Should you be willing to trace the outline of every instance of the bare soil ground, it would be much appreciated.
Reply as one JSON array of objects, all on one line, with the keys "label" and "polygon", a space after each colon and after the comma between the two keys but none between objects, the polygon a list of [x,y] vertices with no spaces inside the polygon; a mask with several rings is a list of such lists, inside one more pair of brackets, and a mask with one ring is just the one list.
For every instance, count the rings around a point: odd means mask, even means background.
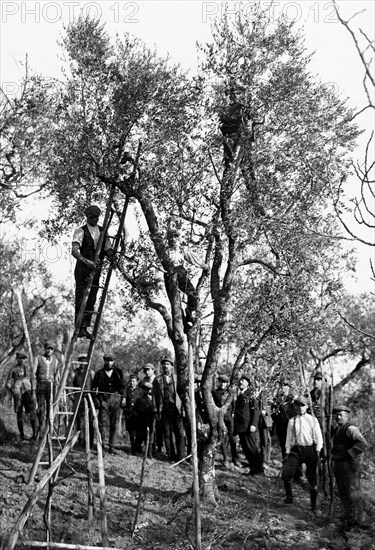
[{"label": "bare soil ground", "polygon": [[[367,516],[366,527],[348,532],[341,531],[339,518],[341,510],[339,501],[335,498],[333,517],[328,518],[328,500],[320,495],[320,514],[317,518],[309,510],[309,491],[295,486],[295,504],[285,506],[283,489],[279,474],[280,464],[277,445],[273,457],[265,478],[245,476],[240,469],[224,470],[220,456],[216,466],[220,500],[215,508],[201,502],[202,538],[202,550],[289,550],[375,550],[375,521],[374,465],[367,460],[363,469],[362,484]],[[131,533],[137,503],[142,459],[129,455],[129,449],[124,441],[115,455],[105,454],[105,466],[108,508],[109,546],[124,550],[185,550],[194,548],[194,523],[191,498],[192,472],[190,464],[173,466],[164,459],[147,459],[141,513],[137,530],[132,538]],[[87,519],[87,484],[84,453],[73,449],[59,474],[66,477],[54,489],[52,507],[53,541],[74,544],[101,546],[99,498],[95,499],[94,519],[89,526]],[[26,484],[38,445],[19,441],[14,415],[8,407],[0,405],[0,547],[4,547],[14,524],[33,489]],[[18,541],[46,541],[43,517],[46,495],[46,489],[39,499]],[[97,484],[97,455],[93,453],[92,462],[95,479]],[[44,468],[40,466],[38,476],[42,475]]]}]

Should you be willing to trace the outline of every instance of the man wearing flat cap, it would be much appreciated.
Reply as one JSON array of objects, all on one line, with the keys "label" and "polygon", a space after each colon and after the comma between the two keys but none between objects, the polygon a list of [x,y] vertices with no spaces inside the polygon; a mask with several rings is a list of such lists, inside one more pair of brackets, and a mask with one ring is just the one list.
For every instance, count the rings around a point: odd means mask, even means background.
[{"label": "man wearing flat cap", "polygon": [[99,425],[103,446],[106,441],[106,429],[109,424],[109,436],[108,441],[110,454],[115,452],[116,436],[116,430],[120,415],[120,407],[125,404],[123,371],[114,364],[114,358],[112,354],[108,353],[103,356],[104,362],[104,367],[96,372],[93,380],[92,389],[96,401],[99,405],[98,417]]},{"label": "man wearing flat cap", "polygon": [[290,419],[288,423],[286,443],[286,455],[282,472],[282,477],[286,494],[285,504],[293,503],[292,484],[292,480],[296,472],[304,462],[306,465],[306,476],[308,480],[310,489],[311,512],[316,513],[317,505],[318,479],[317,469],[320,452],[323,446],[323,440],[320,426],[318,420],[307,412],[308,405],[308,401],[305,396],[299,395],[293,400],[297,409],[297,416]]},{"label": "man wearing flat cap", "polygon": [[349,422],[350,409],[343,405],[337,405],[333,410],[333,416],[337,425],[333,432],[333,441],[331,453],[333,464],[333,471],[335,476],[339,497],[344,509],[344,526],[348,528],[361,524],[363,517],[363,507],[360,484],[360,456],[368,444],[358,428]]},{"label": "man wearing flat cap", "polygon": [[177,390],[177,378],[174,372],[173,359],[167,355],[161,358],[162,374],[160,381],[160,385],[162,396],[162,421],[164,433],[164,439],[167,455],[171,461],[177,460],[178,461],[182,460],[186,455],[185,448],[185,434],[183,416],[182,403]]},{"label": "man wearing flat cap", "polygon": [[[227,443],[229,443],[231,452],[232,462],[236,466],[241,467],[241,463],[238,459],[237,443],[234,434],[234,402],[231,397],[229,407],[225,413],[222,420],[226,429],[227,434],[224,434],[221,425],[220,430],[221,450],[223,455],[225,468],[230,469],[231,466],[228,454]],[[229,398],[229,380],[228,376],[224,374],[220,374],[218,377],[218,387],[212,391],[212,394],[215,405],[220,408],[224,405]]]},{"label": "man wearing flat cap", "polygon": [[47,341],[44,345],[44,354],[36,356],[34,360],[32,382],[33,390],[36,390],[36,396],[38,407],[39,434],[41,436],[45,428],[47,420],[49,419],[51,401],[54,395],[56,386],[58,385],[60,376],[61,364],[54,354],[55,346],[53,342]]},{"label": "man wearing flat cap", "polygon": [[9,371],[5,385],[6,389],[10,391],[13,397],[14,411],[17,416],[17,424],[21,441],[25,440],[23,417],[23,412],[30,415],[30,422],[33,434],[32,439],[35,440],[37,434],[36,427],[36,404],[34,396],[33,397],[32,387],[27,367],[27,355],[23,352],[16,352],[16,363]]},{"label": "man wearing flat cap", "polygon": [[141,390],[138,386],[138,376],[135,374],[131,374],[129,378],[128,384],[126,389],[125,402],[124,412],[125,422],[125,428],[129,435],[130,442],[131,448],[131,453],[134,454],[136,453],[135,443],[136,435],[136,429],[135,418],[133,412],[135,402],[139,396],[140,398],[142,394]]},{"label": "man wearing flat cap", "polygon": [[152,394],[153,387],[151,382],[143,380],[140,384],[142,395],[135,400],[133,409],[133,413],[135,424],[136,437],[134,446],[135,454],[142,455],[142,445],[145,445],[147,440],[147,429],[149,429],[149,438],[148,457],[152,459],[152,438],[154,426],[155,409]]},{"label": "man wearing flat cap", "polygon": [[154,410],[154,423],[152,433],[152,439],[150,443],[153,453],[161,453],[163,446],[163,428],[161,416],[162,402],[162,397],[160,383],[155,373],[155,366],[151,363],[146,363],[143,368],[144,376],[145,374],[143,381],[148,382],[152,384],[152,398]]},{"label": "man wearing flat cap", "polygon": [[251,378],[244,373],[239,380],[239,392],[235,405],[234,414],[235,432],[238,433],[242,449],[248,461],[250,469],[249,475],[256,475],[264,473],[261,455],[259,449],[259,440],[258,425],[260,412],[257,399],[252,395],[251,386]]},{"label": "man wearing flat cap", "polygon": [[[92,283],[85,310],[79,330],[78,337],[84,337],[92,340],[92,336],[87,329],[91,323],[92,311],[94,310],[100,279],[101,272],[100,267],[95,261],[95,254],[99,239],[103,228],[98,225],[98,222],[101,211],[99,207],[95,205],[91,205],[85,209],[86,220],[86,224],[78,228],[74,232],[72,242],[72,256],[77,260],[74,273],[76,285],[75,302],[75,320],[77,320],[81,304],[90,274],[95,270],[95,274]],[[106,238],[99,259],[100,263],[103,259],[104,255],[110,258],[114,256],[108,240]]]}]

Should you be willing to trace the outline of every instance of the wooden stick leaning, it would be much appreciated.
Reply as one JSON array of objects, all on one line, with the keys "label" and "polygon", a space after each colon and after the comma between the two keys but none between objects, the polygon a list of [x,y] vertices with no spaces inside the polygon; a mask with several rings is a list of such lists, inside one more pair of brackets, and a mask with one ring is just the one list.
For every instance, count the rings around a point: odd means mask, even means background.
[{"label": "wooden stick leaning", "polygon": [[188,349],[189,373],[189,398],[191,406],[191,438],[192,452],[193,474],[193,503],[195,532],[195,550],[201,550],[201,525],[199,485],[199,469],[197,451],[197,437],[196,414],[194,383],[193,346],[189,338]]},{"label": "wooden stick leaning", "polygon": [[85,425],[85,446],[86,466],[88,482],[88,521],[91,522],[93,518],[95,501],[94,494],[94,488],[92,470],[91,466],[90,439],[90,431],[89,412],[89,408],[88,403],[86,398],[84,398]]},{"label": "wooden stick leaning", "polygon": [[122,550],[124,549],[106,547],[92,546],[83,545],[79,544],[57,543],[50,542],[28,541],[29,542],[20,542],[19,545],[22,546],[40,548],[56,549],[75,550]]},{"label": "wooden stick leaning", "polygon": [[44,488],[50,479],[63,462],[71,449],[75,444],[79,436],[79,431],[67,444],[61,453],[56,458],[52,465],[39,482],[30,496],[12,531],[10,536],[3,550],[13,550],[22,531],[25,524],[30,516],[31,512]]},{"label": "wooden stick leaning", "polygon": [[145,465],[148,453],[149,446],[150,442],[150,431],[148,426],[147,429],[147,435],[145,448],[142,462],[140,482],[139,490],[138,499],[135,517],[133,525],[132,534],[133,538],[137,526],[140,510],[142,493],[143,489],[143,485],[145,469]]},{"label": "wooden stick leaning", "polygon": [[107,500],[104,469],[102,440],[99,428],[98,420],[92,397],[88,393],[88,397],[93,416],[93,424],[96,435],[97,441],[98,474],[99,478],[99,492],[101,515],[101,528],[102,546],[108,546],[108,535],[107,512]]}]

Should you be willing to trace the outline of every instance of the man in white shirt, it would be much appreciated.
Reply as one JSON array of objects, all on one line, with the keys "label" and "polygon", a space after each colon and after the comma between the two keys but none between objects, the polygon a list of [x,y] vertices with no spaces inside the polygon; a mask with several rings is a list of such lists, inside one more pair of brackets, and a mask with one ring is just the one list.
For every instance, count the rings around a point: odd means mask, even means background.
[{"label": "man in white shirt", "polygon": [[[98,242],[103,228],[97,225],[101,211],[99,207],[95,205],[91,205],[85,209],[86,221],[87,223],[83,226],[76,229],[73,235],[72,244],[72,256],[77,260],[74,273],[76,282],[75,305],[75,320],[77,320],[88,279],[92,271],[96,270],[92,283],[85,310],[78,335],[79,338],[84,337],[93,340],[92,336],[87,329],[90,325],[100,281],[100,265],[95,264],[95,255]],[[100,256],[99,261],[105,255],[109,258],[113,257],[113,252],[107,239],[102,249],[103,253]]]},{"label": "man in white shirt", "polygon": [[316,514],[316,509],[318,485],[318,473],[317,469],[320,452],[323,446],[323,440],[320,426],[318,420],[314,417],[306,412],[308,407],[308,401],[305,397],[301,395],[295,398],[294,402],[297,408],[297,415],[289,420],[285,448],[286,446],[286,454],[282,474],[286,495],[285,504],[293,503],[292,486],[292,480],[296,471],[303,463],[306,464],[306,476],[309,482],[310,490],[311,510]]},{"label": "man in white shirt", "polygon": [[168,249],[169,255],[172,261],[177,275],[178,285],[180,290],[187,295],[187,305],[185,314],[186,318],[185,321],[188,326],[192,326],[195,321],[195,313],[197,306],[197,292],[189,277],[188,273],[184,265],[187,262],[194,266],[203,269],[207,274],[209,267],[206,263],[202,261],[186,247],[183,247],[180,242],[180,233],[178,229],[170,227],[167,233]]}]

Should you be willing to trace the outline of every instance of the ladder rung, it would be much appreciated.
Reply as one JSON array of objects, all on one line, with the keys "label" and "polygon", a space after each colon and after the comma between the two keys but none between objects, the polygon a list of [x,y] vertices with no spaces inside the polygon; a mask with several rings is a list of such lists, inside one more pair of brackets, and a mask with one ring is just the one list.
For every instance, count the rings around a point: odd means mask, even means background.
[{"label": "ladder rung", "polygon": [[66,437],[64,436],[52,436],[52,439],[55,440],[66,440]]},{"label": "ladder rung", "polygon": [[60,411],[58,412],[57,412],[55,416],[58,415],[73,415],[74,413],[70,411]]},{"label": "ladder rung", "polygon": [[91,285],[91,289],[92,288],[104,289],[106,287],[102,285]]},{"label": "ladder rung", "polygon": [[91,310],[85,310],[86,315],[87,313],[90,314],[94,314],[98,315],[99,313],[99,311],[95,310],[89,311]]}]

